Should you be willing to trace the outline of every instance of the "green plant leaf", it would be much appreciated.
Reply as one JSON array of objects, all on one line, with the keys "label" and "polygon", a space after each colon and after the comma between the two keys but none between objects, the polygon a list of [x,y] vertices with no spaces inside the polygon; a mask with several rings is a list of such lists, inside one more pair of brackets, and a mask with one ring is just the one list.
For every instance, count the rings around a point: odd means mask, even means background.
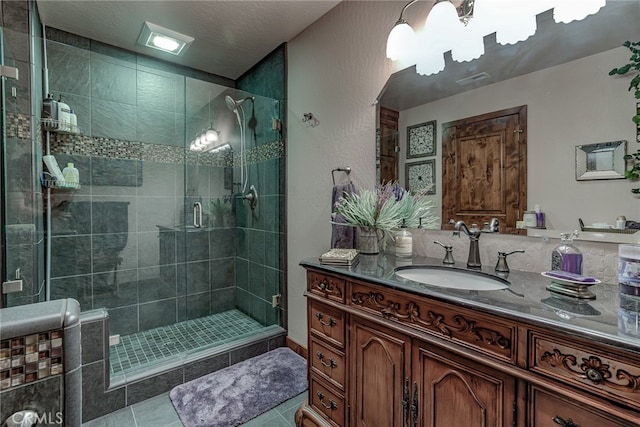
[{"label": "green plant leaf", "polygon": [[637,115],[633,117],[632,120],[636,125],[640,125],[640,115]]},{"label": "green plant leaf", "polygon": [[631,68],[632,64],[627,64],[623,66],[618,68],[617,69],[617,74],[622,75],[628,73]]}]

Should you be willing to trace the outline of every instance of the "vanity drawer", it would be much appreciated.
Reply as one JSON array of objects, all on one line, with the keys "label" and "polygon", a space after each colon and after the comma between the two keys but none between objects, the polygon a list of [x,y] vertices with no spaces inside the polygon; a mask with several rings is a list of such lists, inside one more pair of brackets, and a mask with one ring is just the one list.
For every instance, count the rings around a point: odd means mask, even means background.
[{"label": "vanity drawer", "polygon": [[310,385],[309,398],[311,406],[318,411],[318,413],[323,414],[330,420],[339,426],[345,425],[345,400],[343,395],[329,386],[327,386],[320,382],[312,375]]},{"label": "vanity drawer", "polygon": [[530,332],[531,351],[529,365],[531,370],[560,381],[570,384],[599,395],[618,399],[636,408],[640,408],[640,360],[621,356],[606,350],[595,350],[590,346],[584,346],[559,337],[553,337],[535,332]]},{"label": "vanity drawer", "polygon": [[456,343],[498,358],[512,364],[516,364],[516,327],[512,324],[478,312],[449,304],[437,302],[413,295],[385,290],[380,287],[370,286],[353,282],[350,287],[349,304],[353,307],[380,316],[384,318],[442,338],[448,339]]},{"label": "vanity drawer", "polygon": [[344,353],[334,350],[329,346],[322,343],[318,340],[311,338],[310,343],[310,349],[309,356],[312,370],[322,377],[328,382],[340,389],[344,391],[345,369],[345,360]]},{"label": "vanity drawer", "polygon": [[322,338],[333,345],[344,349],[345,337],[345,314],[339,310],[318,302],[309,300],[309,318],[308,323],[311,334]]},{"label": "vanity drawer", "polygon": [[634,425],[627,421],[618,418],[606,413],[599,411],[590,405],[581,404],[571,399],[552,391],[547,391],[536,386],[531,386],[530,395],[527,426],[533,427],[566,426],[578,426],[617,427]]},{"label": "vanity drawer", "polygon": [[313,272],[309,272],[307,280],[308,286],[308,291],[312,293],[334,301],[344,303],[345,299],[345,280],[321,273]]}]

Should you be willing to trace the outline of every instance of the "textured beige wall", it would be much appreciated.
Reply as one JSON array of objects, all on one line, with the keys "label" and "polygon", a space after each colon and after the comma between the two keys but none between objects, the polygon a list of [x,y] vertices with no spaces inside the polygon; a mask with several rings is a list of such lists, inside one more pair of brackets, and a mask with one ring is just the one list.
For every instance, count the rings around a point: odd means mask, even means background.
[{"label": "textured beige wall", "polygon": [[[339,166],[352,166],[351,177],[358,188],[371,187],[375,179],[375,100],[393,69],[393,64],[385,58],[386,37],[403,4],[396,2],[370,2],[344,1],[290,42],[288,48],[289,67],[288,88],[288,150],[287,154],[288,192],[288,281],[289,338],[306,346],[306,302],[303,295],[305,284],[305,271],[298,264],[301,259],[316,257],[330,248],[330,212],[332,184],[331,170]],[[304,113],[311,113],[320,121],[318,126],[310,127],[301,121]]]}]

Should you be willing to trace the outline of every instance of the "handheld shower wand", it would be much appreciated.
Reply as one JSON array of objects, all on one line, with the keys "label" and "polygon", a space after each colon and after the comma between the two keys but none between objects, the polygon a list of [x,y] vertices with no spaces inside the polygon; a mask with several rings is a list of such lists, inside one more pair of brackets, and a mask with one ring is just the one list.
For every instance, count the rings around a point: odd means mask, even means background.
[{"label": "handheld shower wand", "polygon": [[[250,96],[237,100],[228,95],[225,98],[226,106],[232,111],[234,112],[237,118],[240,130],[240,163],[241,175],[242,193],[245,194],[248,178],[248,173],[246,179],[244,175],[244,168],[245,136],[244,125],[243,127],[244,111],[241,105],[248,100],[254,101],[256,97]],[[240,112],[242,112],[242,119],[240,113]]]}]

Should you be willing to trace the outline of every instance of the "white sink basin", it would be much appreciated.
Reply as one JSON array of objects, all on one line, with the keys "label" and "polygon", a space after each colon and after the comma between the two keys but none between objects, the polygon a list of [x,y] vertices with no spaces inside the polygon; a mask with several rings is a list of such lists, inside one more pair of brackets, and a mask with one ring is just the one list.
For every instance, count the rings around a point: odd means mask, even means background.
[{"label": "white sink basin", "polygon": [[428,266],[420,267],[402,267],[395,270],[396,276],[413,281],[429,285],[452,289],[471,290],[487,291],[492,290],[499,290],[508,288],[509,282],[503,279],[480,272],[446,267]]}]

